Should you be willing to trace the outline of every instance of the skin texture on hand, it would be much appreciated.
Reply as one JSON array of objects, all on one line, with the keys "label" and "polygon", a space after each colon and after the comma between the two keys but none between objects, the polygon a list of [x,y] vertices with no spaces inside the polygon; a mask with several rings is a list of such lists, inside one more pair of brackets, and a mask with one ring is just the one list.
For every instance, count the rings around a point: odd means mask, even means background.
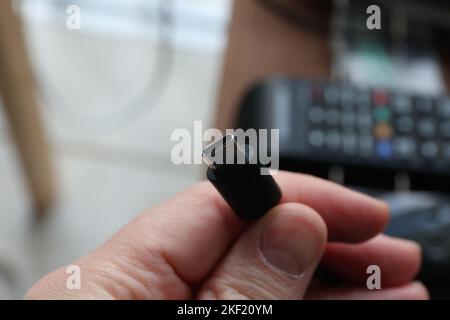
[{"label": "skin texture on hand", "polygon": [[[387,205],[379,201],[324,180],[301,174],[279,172],[275,177],[283,192],[282,203],[269,211],[265,217],[253,223],[241,222],[209,182],[201,182],[165,203],[138,216],[102,246],[89,255],[74,262],[81,269],[81,289],[69,290],[66,286],[67,274],[64,267],[46,276],[33,286],[26,295],[27,299],[314,299],[428,299],[428,293],[420,283],[412,282],[420,267],[421,251],[416,243],[380,235],[387,223],[389,214]],[[382,290],[371,291],[366,288],[366,267],[375,264],[381,267]],[[328,285],[314,274],[318,265],[341,281],[340,287]]]}]

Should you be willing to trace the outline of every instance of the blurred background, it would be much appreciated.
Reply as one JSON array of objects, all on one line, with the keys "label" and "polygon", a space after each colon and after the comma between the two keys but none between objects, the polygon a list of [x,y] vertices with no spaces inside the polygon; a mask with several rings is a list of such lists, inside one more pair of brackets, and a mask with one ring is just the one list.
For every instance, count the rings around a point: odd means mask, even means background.
[{"label": "blurred background", "polygon": [[[172,131],[179,128],[193,129],[194,120],[201,120],[208,124],[212,122],[223,52],[227,42],[227,26],[229,22],[230,4],[229,0],[81,0],[77,1],[49,0],[24,0],[14,2],[16,12],[22,16],[26,42],[37,86],[39,105],[52,154],[52,170],[56,180],[57,196],[48,217],[39,223],[33,220],[33,206],[22,167],[2,107],[0,110],[0,265],[14,282],[13,297],[20,297],[26,288],[44,274],[94,249],[139,212],[160,202],[202,178],[199,166],[174,167],[169,159],[173,144],[170,140]],[[66,23],[71,14],[66,11],[73,4],[81,9],[81,30],[68,30]],[[0,283],[0,298],[10,297],[9,292],[5,284]]]},{"label": "blurred background", "polygon": [[[0,298],[21,298],[29,286],[45,274],[93,250],[140,212],[166,199],[204,177],[204,166],[176,166],[171,163],[172,132],[181,127],[193,132],[194,121],[203,121],[204,128],[279,128],[282,140],[280,146],[281,168],[310,173],[360,190],[388,201],[391,206],[393,218],[386,233],[418,241],[423,247],[424,266],[419,276],[432,290],[432,298],[450,298],[450,99],[448,92],[450,81],[449,4],[444,0],[410,1],[321,0],[1,0],[0,5],[0,206]],[[380,8],[380,29],[368,28],[369,6],[375,4]]]}]

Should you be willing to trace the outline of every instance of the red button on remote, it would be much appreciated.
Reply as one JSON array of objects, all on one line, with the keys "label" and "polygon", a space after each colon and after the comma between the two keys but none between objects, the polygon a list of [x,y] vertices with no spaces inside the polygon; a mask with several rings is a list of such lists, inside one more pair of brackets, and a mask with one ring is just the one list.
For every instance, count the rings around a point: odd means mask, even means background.
[{"label": "red button on remote", "polygon": [[389,96],[387,92],[382,90],[375,90],[372,95],[372,98],[375,105],[382,105],[386,106],[389,102]]}]

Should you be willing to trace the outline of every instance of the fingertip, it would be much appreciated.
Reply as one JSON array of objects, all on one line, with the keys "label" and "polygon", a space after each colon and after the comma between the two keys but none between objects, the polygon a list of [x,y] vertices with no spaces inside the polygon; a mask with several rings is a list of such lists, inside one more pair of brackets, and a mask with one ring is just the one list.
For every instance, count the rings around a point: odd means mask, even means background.
[{"label": "fingertip", "polygon": [[349,189],[335,183],[309,175],[280,172],[276,178],[283,191],[283,202],[297,202],[302,203],[318,211],[326,223],[330,241],[335,241],[357,243],[365,241],[373,237],[385,229],[389,220],[389,206],[384,202],[354,190]]},{"label": "fingertip", "polygon": [[374,211],[378,212],[379,218],[379,220],[378,233],[384,231],[388,224],[390,219],[390,206],[386,202],[373,198],[371,199],[374,200],[375,209]]},{"label": "fingertip", "polygon": [[405,267],[403,273],[403,277],[399,277],[399,279],[405,278],[404,281],[415,278],[420,271],[422,263],[422,250],[421,246],[417,242],[409,240],[391,237],[385,235],[381,236],[385,238],[391,242],[391,247],[397,247],[398,255],[400,255],[404,261]]},{"label": "fingertip", "polygon": [[[388,204],[382,201],[373,198],[367,197],[372,200],[373,209],[371,210],[372,214],[372,224],[368,224],[368,229],[366,235],[359,240],[364,241],[372,238],[383,232],[386,228],[389,222],[390,218],[390,208]],[[370,230],[371,226],[373,228]]]},{"label": "fingertip", "polygon": [[428,290],[424,285],[424,284],[418,281],[414,281],[416,282],[411,283],[409,287],[409,291],[410,299],[415,300],[430,300],[430,295]]},{"label": "fingertip", "polygon": [[379,235],[387,241],[395,241],[395,245],[402,248],[404,251],[408,253],[412,256],[421,256],[422,249],[419,243],[415,241],[401,238],[394,237],[386,235]]},{"label": "fingertip", "polygon": [[265,262],[283,272],[290,275],[297,276],[302,274],[313,266],[317,264],[325,248],[326,242],[326,228],[325,224],[319,215],[312,209],[303,205],[292,203],[287,203],[277,206],[269,211],[266,221],[261,222],[263,226],[260,241],[260,251]]},{"label": "fingertip", "polygon": [[359,220],[357,226],[344,226],[343,229],[351,227],[352,231],[345,231],[346,235],[345,242],[352,243],[361,243],[373,238],[383,232],[386,228],[389,222],[390,216],[390,208],[388,204],[383,201],[374,198],[365,194],[353,190],[351,198],[346,201],[354,208],[356,207],[359,212]]},{"label": "fingertip", "polygon": [[[368,241],[360,244],[332,243],[328,244],[322,259],[322,264],[339,277],[355,283],[363,283],[367,276],[365,272],[368,265],[378,265],[383,273],[383,284],[389,286],[395,286],[404,285],[414,279],[420,270],[421,262],[421,249],[419,245],[412,241],[389,237],[385,235],[380,235]],[[345,260],[345,264],[341,263]]]},{"label": "fingertip", "polygon": [[274,220],[283,220],[283,223],[294,227],[297,226],[302,225],[309,228],[315,232],[320,239],[321,243],[322,241],[325,247],[327,241],[328,233],[327,229],[326,224],[320,214],[310,207],[299,203],[287,202],[288,203],[283,203],[273,208],[268,212],[267,217],[268,223],[274,223]]}]

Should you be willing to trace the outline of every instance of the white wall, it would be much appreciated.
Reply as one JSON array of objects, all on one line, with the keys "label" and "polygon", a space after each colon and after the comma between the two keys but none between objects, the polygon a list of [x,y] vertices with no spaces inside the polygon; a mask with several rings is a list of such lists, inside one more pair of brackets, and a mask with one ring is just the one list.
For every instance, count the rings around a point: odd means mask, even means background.
[{"label": "white wall", "polygon": [[165,7],[169,9],[174,21],[174,32],[170,35],[176,47],[183,49],[198,51],[221,51],[225,44],[227,28],[229,20],[231,1],[227,0],[101,0],[18,0],[17,4],[22,4],[21,8],[27,22],[32,23],[58,22],[64,25],[68,15],[66,11],[68,6],[74,4],[80,7],[82,15],[82,25],[83,31],[118,37],[155,37],[158,31],[157,24],[158,19],[157,10],[160,3],[164,3]]}]

